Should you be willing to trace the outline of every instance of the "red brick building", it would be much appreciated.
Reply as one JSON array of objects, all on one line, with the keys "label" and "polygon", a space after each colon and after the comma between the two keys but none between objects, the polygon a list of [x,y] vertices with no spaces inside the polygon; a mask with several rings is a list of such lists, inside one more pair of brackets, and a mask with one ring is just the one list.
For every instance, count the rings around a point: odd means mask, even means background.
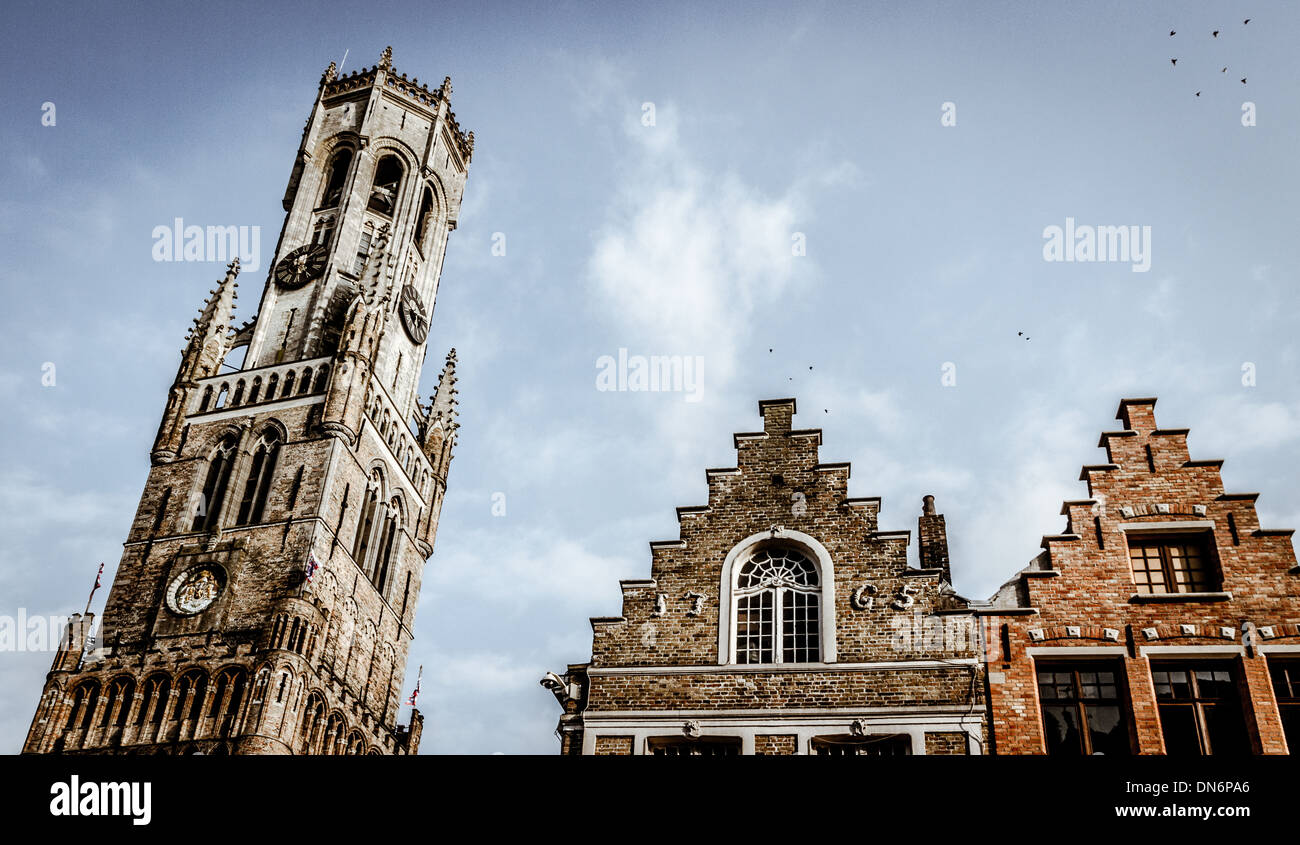
[{"label": "red brick building", "polygon": [[763,431],[736,434],[737,467],[707,470],[708,504],[678,508],[680,538],[651,543],[650,579],[622,581],[623,605],[620,616],[593,618],[592,660],[542,680],[565,708],[559,727],[562,754],[860,754],[867,755],[983,753],[986,745],[984,659],[967,601],[952,592],[944,521],[928,496],[919,531],[921,570],[907,566],[908,531],[885,531],[878,526],[879,499],[848,496],[849,464],[820,462],[821,431],[793,429],[794,399],[759,402]]},{"label": "red brick building", "polygon": [[1225,493],[1220,476],[1221,460],[1190,460],[1185,429],[1158,429],[1154,414],[1155,399],[1126,399],[1118,407],[1123,430],[1102,433],[1099,445],[1107,450],[1107,463],[1082,468],[1090,498],[1064,502],[1065,532],[1042,538],[1043,552],[999,590],[987,611],[988,683],[993,752],[999,754],[1283,754],[1300,747],[1300,578],[1289,530],[1261,529],[1255,509],[1256,493]]}]

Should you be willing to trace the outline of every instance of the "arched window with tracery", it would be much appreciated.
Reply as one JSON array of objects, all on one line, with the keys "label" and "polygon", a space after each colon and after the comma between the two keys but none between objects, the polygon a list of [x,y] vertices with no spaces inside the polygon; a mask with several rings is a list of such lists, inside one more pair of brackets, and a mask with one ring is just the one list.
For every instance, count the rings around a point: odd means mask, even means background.
[{"label": "arched window with tracery", "polygon": [[198,501],[195,505],[195,515],[191,530],[197,531],[211,529],[219,524],[220,513],[234,462],[236,443],[234,436],[227,436],[218,445],[211,457],[207,475]]},{"label": "arched window with tracery", "polygon": [[248,477],[236,522],[237,526],[262,522],[262,520],[280,448],[280,435],[277,429],[269,428],[262,436],[254,450]]},{"label": "arched window with tracery", "polygon": [[736,663],[744,664],[793,663],[816,662],[820,660],[820,580],[816,564],[795,548],[765,547],[757,550],[739,567],[733,592]]}]

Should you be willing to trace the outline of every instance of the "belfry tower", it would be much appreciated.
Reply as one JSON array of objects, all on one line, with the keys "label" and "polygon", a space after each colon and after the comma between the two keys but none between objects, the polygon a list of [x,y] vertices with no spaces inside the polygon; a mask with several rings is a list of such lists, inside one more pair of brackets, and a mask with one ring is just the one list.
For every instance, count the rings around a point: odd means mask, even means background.
[{"label": "belfry tower", "polygon": [[[98,642],[88,643],[89,618],[75,617],[57,654],[23,750],[28,753],[409,754],[417,751],[423,719],[414,709],[408,726],[397,723],[422,569],[432,552],[456,431],[455,350],[450,352],[429,405],[416,396],[447,240],[456,223],[474,142],[450,112],[450,79],[433,89],[394,71],[388,48],[374,67],[339,77],[333,64],[324,72],[283,199],[286,216],[256,316],[236,326],[237,259],[212,293],[189,335],[151,454],[152,465],[106,605]],[[241,367],[223,363],[239,347],[246,347]]]}]

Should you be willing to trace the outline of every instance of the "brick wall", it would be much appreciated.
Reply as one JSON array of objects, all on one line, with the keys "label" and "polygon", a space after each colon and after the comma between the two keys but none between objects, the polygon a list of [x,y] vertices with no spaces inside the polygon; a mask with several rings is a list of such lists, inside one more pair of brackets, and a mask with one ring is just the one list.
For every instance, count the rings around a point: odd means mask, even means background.
[{"label": "brick wall", "polygon": [[[1144,754],[1165,753],[1149,660],[1166,655],[1144,655],[1144,649],[1177,647],[1180,653],[1226,660],[1237,673],[1249,736],[1255,753],[1286,753],[1286,744],[1269,682],[1266,653],[1257,648],[1243,648],[1243,623],[1273,630],[1271,639],[1255,634],[1257,644],[1300,644],[1300,585],[1290,531],[1262,530],[1254,506],[1256,495],[1225,492],[1218,460],[1191,460],[1187,447],[1187,429],[1158,429],[1152,400],[1125,400],[1117,414],[1125,428],[1101,435],[1108,463],[1085,467],[1080,478],[1087,482],[1089,498],[1065,502],[1066,529],[1060,534],[1043,537],[1044,553],[1003,588],[994,603],[1017,611],[987,618],[990,703],[997,754],[1036,754],[1046,752],[1036,681],[1036,664],[1070,659],[1069,649],[1090,649],[1088,660],[1105,660],[1118,671],[1124,686],[1132,751]],[[1143,525],[1212,522],[1208,537],[1223,581],[1210,594],[1166,602],[1136,597],[1127,537],[1138,536]],[[1031,656],[1027,649],[1061,649],[1061,654]]]}]

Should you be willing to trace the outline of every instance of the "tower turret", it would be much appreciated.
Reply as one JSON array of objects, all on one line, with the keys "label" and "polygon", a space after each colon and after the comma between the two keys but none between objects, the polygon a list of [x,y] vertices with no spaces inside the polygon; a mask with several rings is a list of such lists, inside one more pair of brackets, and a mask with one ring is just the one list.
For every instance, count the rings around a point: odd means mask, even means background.
[{"label": "tower turret", "polygon": [[227,267],[227,272],[216,289],[210,291],[210,296],[187,336],[187,342],[177,374],[169,393],[168,400],[151,455],[154,464],[175,460],[180,444],[186,411],[198,380],[217,374],[230,346],[230,333],[238,284],[236,280],[240,271],[239,259],[235,258]]}]

